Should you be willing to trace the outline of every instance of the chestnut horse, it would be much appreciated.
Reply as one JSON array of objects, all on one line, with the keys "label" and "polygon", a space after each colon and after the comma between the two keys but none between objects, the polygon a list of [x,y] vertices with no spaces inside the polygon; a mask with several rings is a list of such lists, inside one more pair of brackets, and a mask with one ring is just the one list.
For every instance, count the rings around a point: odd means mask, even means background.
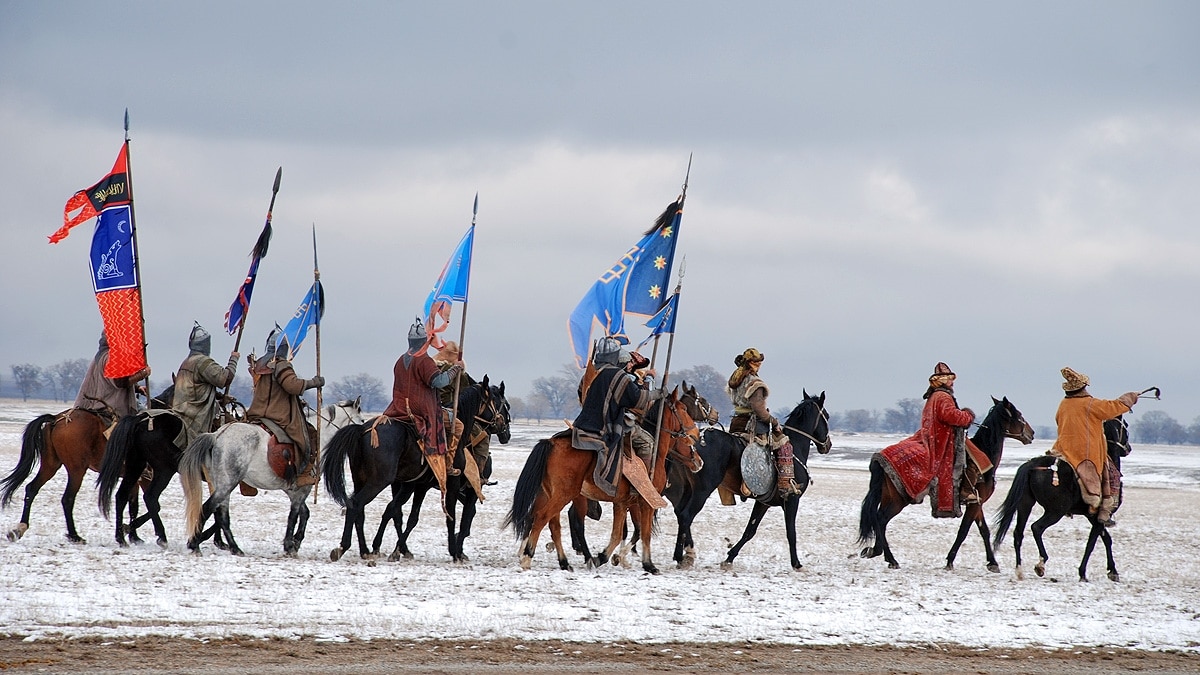
[{"label": "chestnut horse", "polygon": [[109,425],[107,419],[95,412],[78,408],[73,408],[58,414],[44,414],[34,419],[25,428],[19,460],[13,471],[0,482],[0,506],[7,507],[19,485],[29,476],[40,461],[40,468],[25,490],[24,506],[20,522],[7,536],[11,542],[20,539],[29,527],[31,506],[41,487],[54,477],[60,467],[66,466],[68,474],[67,485],[61,500],[67,527],[66,539],[77,544],[87,542],[76,530],[73,515],[74,502],[88,468],[98,472],[105,452],[106,440],[104,433]]},{"label": "chestnut horse", "polygon": [[[659,573],[651,558],[650,540],[655,512],[624,478],[618,478],[616,496],[609,496],[594,483],[593,474],[598,456],[596,452],[572,448],[570,432],[566,432],[538,442],[531,451],[514,490],[513,505],[504,522],[505,526],[512,526],[519,542],[521,568],[529,569],[541,530],[548,525],[561,569],[570,570],[571,566],[562,546],[560,513],[570,502],[580,512],[586,512],[588,499],[613,502],[613,528],[608,547],[597,558],[601,564],[608,559],[622,538],[626,514],[630,514],[641,536],[643,569],[652,574]],[[655,459],[650,470],[650,482],[660,494],[666,485],[666,458],[671,455],[694,472],[702,469],[703,461],[694,447],[699,435],[698,428],[673,390],[670,395],[654,403],[643,417],[651,424],[662,414]]]},{"label": "chestnut horse", "polygon": [[[971,440],[991,461],[994,467],[977,482],[980,500],[978,504],[967,505],[960,525],[958,537],[947,559],[947,568],[952,568],[953,559],[972,522],[977,524],[985,546],[989,570],[998,571],[981,505],[991,496],[995,486],[995,471],[1002,455],[1004,438],[1013,438],[1027,445],[1033,441],[1034,432],[1017,408],[1005,398],[997,401],[993,396],[994,404]],[[886,475],[882,465],[875,456],[870,463],[870,480],[868,493],[864,498],[861,506],[859,544],[873,544],[862,549],[859,556],[867,558],[883,555],[890,568],[897,569],[899,565],[892,553],[886,538],[886,528],[891,519],[912,502]]]}]

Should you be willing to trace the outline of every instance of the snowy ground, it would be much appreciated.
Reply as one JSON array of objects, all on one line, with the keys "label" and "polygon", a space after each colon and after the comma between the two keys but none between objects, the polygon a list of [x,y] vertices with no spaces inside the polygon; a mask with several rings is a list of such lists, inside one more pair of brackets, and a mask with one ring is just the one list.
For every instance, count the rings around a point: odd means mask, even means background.
[{"label": "snowy ground", "polygon": [[[883,561],[854,558],[858,506],[866,488],[868,454],[894,440],[887,436],[835,436],[833,453],[809,461],[815,484],[801,501],[797,535],[803,571],[790,571],[780,510],[768,514],[757,538],[745,547],[731,572],[718,569],[727,545],[740,536],[751,506],[721,507],[714,497],[695,522],[698,567],[684,572],[669,562],[675,526],[674,514],[662,511],[653,553],[663,574],[650,577],[638,568],[558,571],[553,555],[539,549],[532,571],[519,571],[512,534],[499,528],[527,451],[551,429],[520,425],[508,446],[494,446],[497,486],[490,487],[467,545],[470,565],[450,564],[441,520],[431,508],[411,541],[417,559],[369,567],[352,552],[335,564],[328,559],[343,527],[340,508],[319,495],[299,559],[285,559],[280,548],[288,503],[281,492],[232,498],[232,524],[246,557],[237,559],[206,544],[200,558],[186,552],[182,527],[182,494],[176,482],[163,495],[170,546],[120,549],[95,506],[94,474],[90,474],[76,504],[76,520],[86,546],[67,543],[59,499],[65,484],[65,471],[43,489],[34,506],[30,531],[16,543],[0,540],[0,624],[5,635],[40,637],[305,637],[335,641],[350,639],[483,638],[713,642],[751,639],[800,644],[956,644],[971,647],[1104,646],[1200,652],[1200,568],[1194,546],[1200,502],[1200,450],[1137,444],[1127,462],[1126,502],[1112,536],[1122,583],[1105,580],[1102,550],[1093,556],[1089,584],[1078,583],[1075,572],[1087,533],[1085,520],[1065,520],[1046,534],[1051,557],[1047,578],[1015,579],[1010,536],[998,553],[1004,572],[988,574],[977,534],[967,541],[952,572],[941,569],[957,523],[930,519],[927,504],[908,507],[888,530],[902,569],[889,571]],[[58,411],[59,404],[0,402],[0,470],[6,475],[17,462],[21,428],[38,413]],[[1042,440],[1026,448],[1010,442],[1001,469],[1001,496],[1019,462],[1049,446]],[[0,532],[9,530],[19,521],[21,489],[16,503],[0,515]],[[606,538],[608,525],[589,522],[589,538],[596,544]],[[1026,566],[1037,560],[1031,537],[1026,537]],[[383,510],[381,499],[368,510],[369,522]]]}]

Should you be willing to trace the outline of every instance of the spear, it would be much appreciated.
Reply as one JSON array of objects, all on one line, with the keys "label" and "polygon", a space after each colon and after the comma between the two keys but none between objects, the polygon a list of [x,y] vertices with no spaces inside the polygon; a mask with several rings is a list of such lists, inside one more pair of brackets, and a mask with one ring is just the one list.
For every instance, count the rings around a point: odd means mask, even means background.
[{"label": "spear", "polygon": [[[469,300],[469,274],[468,276],[465,296],[468,299],[464,299],[460,330],[459,349],[461,361],[465,362],[465,330],[468,304]],[[455,379],[451,422],[452,426],[457,418],[458,402],[462,378],[461,375]],[[478,209],[478,191],[474,199],[471,229],[475,228]],[[472,430],[464,426],[463,436],[468,437]],[[460,437],[460,446],[464,445]],[[456,453],[459,448],[455,448]]]},{"label": "spear", "polygon": [[[313,238],[314,268],[314,288],[318,289],[314,296],[314,300],[316,304],[315,346],[316,376],[321,377],[321,320],[323,309],[322,305],[323,293],[319,290],[320,284],[320,275],[317,254],[317,244],[315,226],[315,221],[312,226]],[[313,462],[318,463],[320,458],[321,444],[321,434],[323,402],[322,387],[318,387],[316,391],[317,413],[316,427],[317,435],[317,446],[315,450]],[[314,485],[313,496],[314,506],[317,502],[317,497],[319,482]]]},{"label": "spear", "polygon": [[[136,225],[135,210],[133,204],[133,197],[132,164],[129,147],[130,143],[129,131],[130,127],[130,120],[128,108],[126,107],[124,117],[124,141],[126,148],[126,167],[128,186],[131,242],[135,274],[138,290],[137,294],[143,353],[143,362],[148,364],[144,310],[144,300],[141,292],[142,282]],[[151,398],[149,376],[144,379],[145,385],[147,406],[149,406]]]}]

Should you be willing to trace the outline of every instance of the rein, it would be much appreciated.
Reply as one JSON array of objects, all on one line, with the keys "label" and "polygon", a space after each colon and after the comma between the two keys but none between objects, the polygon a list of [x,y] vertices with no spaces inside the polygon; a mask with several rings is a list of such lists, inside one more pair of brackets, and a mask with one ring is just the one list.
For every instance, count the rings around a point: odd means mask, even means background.
[{"label": "rein", "polygon": [[[813,435],[801,429],[785,424],[782,429],[791,431],[806,438],[814,444],[818,449],[826,446],[831,447],[831,441],[827,435],[825,441],[820,441]],[[828,420],[828,415],[822,406],[818,406],[818,416]]]}]

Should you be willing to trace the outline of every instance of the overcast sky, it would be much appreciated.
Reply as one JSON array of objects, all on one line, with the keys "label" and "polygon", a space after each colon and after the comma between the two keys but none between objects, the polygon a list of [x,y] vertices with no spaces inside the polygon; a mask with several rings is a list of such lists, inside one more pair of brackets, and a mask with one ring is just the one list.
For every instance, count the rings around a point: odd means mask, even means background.
[{"label": "overcast sky", "polygon": [[[676,260],[687,259],[672,369],[709,363],[725,374],[745,347],[760,348],[774,408],[796,402],[802,390],[827,391],[830,409],[885,408],[922,392],[937,360],[957,371],[959,404],[986,411],[989,395],[1008,396],[1034,424],[1052,424],[1064,365],[1091,375],[1096,396],[1160,385],[1165,399],[1136,408],[1164,410],[1186,424],[1200,414],[1197,293],[1200,249],[1200,5],[1192,2],[842,3],[613,2],[417,3],[37,3],[0,0],[0,181],[7,199],[0,213],[0,367],[91,356],[102,325],[88,278],[89,223],[58,245],[47,245],[69,196],[104,176],[120,148],[124,110],[131,111],[131,157],[150,360],[159,382],[183,360],[193,318],[213,332],[216,357],[234,346],[220,328],[264,219],[276,166],[284,167],[271,251],[262,264],[241,352],[259,350],[274,321],[285,324],[311,282],[311,226],[317,227],[328,310],[322,328],[322,371],[330,379],[366,371],[388,384],[408,327],[469,221],[476,191],[479,211],[465,347],[470,372],[505,380],[515,396],[572,360],[566,318],[599,274],[628,249],[681,188],[689,154],[695,154]],[[310,343],[296,359],[301,377],[316,369]]]}]

